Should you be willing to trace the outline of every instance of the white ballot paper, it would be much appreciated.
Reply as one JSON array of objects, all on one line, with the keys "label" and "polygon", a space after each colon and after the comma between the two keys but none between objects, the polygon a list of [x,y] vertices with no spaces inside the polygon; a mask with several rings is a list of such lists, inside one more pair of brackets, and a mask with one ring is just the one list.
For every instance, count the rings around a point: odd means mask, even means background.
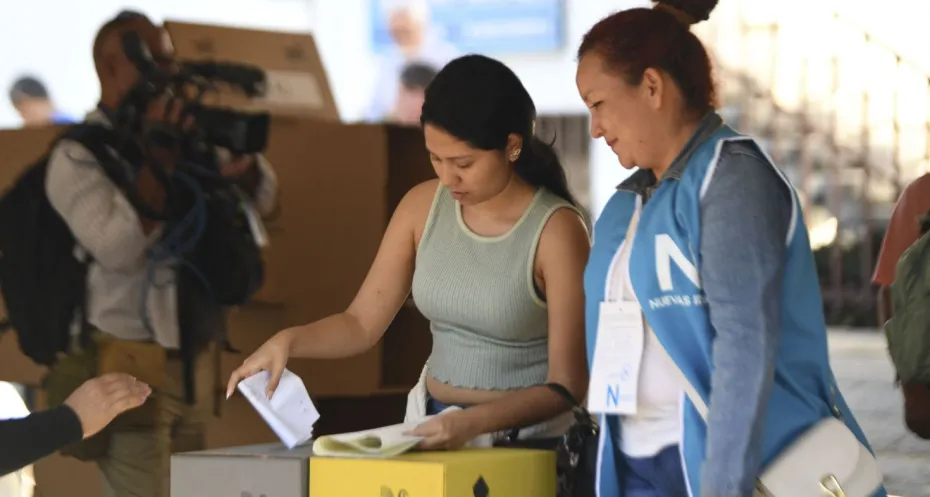
[{"label": "white ballot paper", "polygon": [[310,440],[313,434],[313,426],[320,417],[319,413],[310,398],[301,378],[285,368],[278,385],[270,400],[266,397],[267,386],[270,376],[267,371],[262,371],[238,382],[237,388],[246,398],[287,447],[291,449]]},{"label": "white ballot paper", "polygon": [[413,430],[429,417],[422,421],[400,424],[356,432],[330,435],[321,437],[314,442],[313,447],[314,455],[331,457],[380,458],[390,458],[404,453],[414,448],[423,438],[404,434]]},{"label": "white ballot paper", "polygon": [[[432,418],[434,416],[426,416],[419,420],[372,429],[355,432],[329,435],[320,437],[314,441],[313,452],[315,456],[374,459],[379,458],[391,458],[412,450],[416,450],[417,446],[425,437],[406,434],[412,431],[418,426]],[[479,436],[467,443],[465,447],[476,448],[489,448],[493,446],[491,434],[484,434]],[[451,406],[435,416],[440,416],[462,409],[455,406]]]}]

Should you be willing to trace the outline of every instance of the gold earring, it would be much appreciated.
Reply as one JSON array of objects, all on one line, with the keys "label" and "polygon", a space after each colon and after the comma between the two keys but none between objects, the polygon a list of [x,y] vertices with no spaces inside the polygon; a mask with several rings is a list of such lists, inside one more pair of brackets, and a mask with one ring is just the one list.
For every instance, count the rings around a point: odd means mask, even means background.
[{"label": "gold earring", "polygon": [[515,161],[518,159],[522,149],[520,149],[518,148],[513,151],[510,157],[511,161]]}]

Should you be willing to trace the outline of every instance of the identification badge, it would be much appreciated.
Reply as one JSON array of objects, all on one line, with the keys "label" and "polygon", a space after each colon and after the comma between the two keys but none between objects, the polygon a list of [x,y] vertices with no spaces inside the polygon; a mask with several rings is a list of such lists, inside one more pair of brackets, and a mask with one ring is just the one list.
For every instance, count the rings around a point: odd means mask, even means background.
[{"label": "identification badge", "polygon": [[631,415],[636,413],[640,369],[644,347],[645,331],[641,309],[636,301],[622,301],[620,302],[602,302],[600,306],[596,342],[588,393],[588,408],[590,412],[609,414]]}]

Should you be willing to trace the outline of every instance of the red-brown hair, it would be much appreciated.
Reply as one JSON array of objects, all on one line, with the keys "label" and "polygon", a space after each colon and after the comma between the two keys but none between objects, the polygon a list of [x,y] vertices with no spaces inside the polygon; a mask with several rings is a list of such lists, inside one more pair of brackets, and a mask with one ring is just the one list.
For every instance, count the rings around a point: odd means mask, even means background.
[{"label": "red-brown hair", "polygon": [[702,114],[716,107],[716,94],[709,56],[701,41],[690,31],[690,25],[708,19],[710,13],[717,4],[717,0],[659,0],[654,9],[636,8],[615,13],[601,20],[586,33],[578,50],[578,60],[592,51],[602,57],[608,69],[623,76],[629,85],[640,85],[645,69],[652,68],[663,71],[673,80],[683,95],[687,110],[696,114]]}]

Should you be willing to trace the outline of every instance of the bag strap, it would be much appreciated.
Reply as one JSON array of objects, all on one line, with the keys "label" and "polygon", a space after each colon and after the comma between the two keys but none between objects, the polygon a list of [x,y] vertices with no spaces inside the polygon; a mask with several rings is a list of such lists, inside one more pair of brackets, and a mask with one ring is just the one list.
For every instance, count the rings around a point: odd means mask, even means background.
[{"label": "bag strap", "polygon": [[[590,414],[584,406],[576,400],[569,390],[562,384],[551,382],[543,385],[558,394],[572,409],[577,421],[582,422],[588,422],[593,423],[593,419]],[[512,443],[517,441],[522,428],[512,428],[507,435],[507,439]]]},{"label": "bag strap", "polygon": [[[686,394],[701,416],[706,421],[708,409],[707,404],[699,394],[683,372],[677,365],[656,335],[653,329],[643,317],[643,322],[646,332],[652,334],[661,351],[661,355],[669,364],[671,369],[677,377]],[[629,242],[634,239],[643,207],[646,199],[642,197],[637,197],[634,211],[628,224],[626,233],[622,250],[629,250]],[[618,291],[622,293],[625,290],[621,287]],[[612,289],[608,288],[608,292]],[[608,275],[609,278],[613,275]]]},{"label": "bag strap", "polygon": [[[121,143],[117,134],[112,130],[101,125],[84,123],[75,126],[67,131],[63,138],[74,140],[82,145],[93,155],[108,178],[119,187],[126,198],[139,214],[154,220],[163,221],[167,219],[166,213],[159,213],[143,200],[136,187],[128,178],[128,172],[124,169],[122,161],[110,148],[125,153],[128,143]],[[130,154],[141,159],[141,152],[131,149]]]},{"label": "bag strap", "polygon": [[580,423],[593,424],[593,418],[590,413],[583,404],[577,401],[571,393],[564,385],[554,382],[550,382],[543,385],[555,392],[571,407],[576,419]]},{"label": "bag strap", "polygon": [[[676,375],[685,392],[701,416],[706,421],[708,408],[706,402],[699,395],[694,387],[683,372],[674,361],[664,346],[655,334],[653,329],[643,317],[645,332],[652,334],[662,353],[663,359],[667,361]],[[623,250],[629,250],[629,241],[634,239],[638,225],[645,199],[638,196],[634,209],[634,211],[628,224],[624,242]],[[618,291],[623,292],[622,286]]]},{"label": "bag strap", "polygon": [[[655,342],[659,344],[663,358],[669,362],[671,366],[671,370],[677,375],[686,394],[701,417],[706,422],[708,414],[708,408],[707,404],[672,358],[656,336]],[[836,404],[835,391],[832,385],[830,387],[830,406],[833,417],[842,420],[843,416]],[[646,325],[648,332],[654,334],[652,328]]]},{"label": "bag strap", "polygon": [[581,407],[566,387],[558,383],[552,383],[546,383],[545,386],[556,393],[565,400],[566,403],[573,407]]}]

